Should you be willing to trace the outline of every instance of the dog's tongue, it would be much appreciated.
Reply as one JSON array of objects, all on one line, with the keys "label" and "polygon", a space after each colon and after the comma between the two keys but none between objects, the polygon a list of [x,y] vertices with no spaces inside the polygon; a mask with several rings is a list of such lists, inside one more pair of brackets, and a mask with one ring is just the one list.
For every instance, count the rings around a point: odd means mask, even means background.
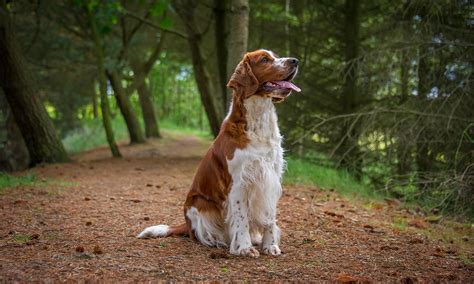
[{"label": "dog's tongue", "polygon": [[291,82],[287,81],[273,81],[271,82],[277,85],[282,88],[287,89],[291,89],[297,92],[301,92],[301,89]]}]

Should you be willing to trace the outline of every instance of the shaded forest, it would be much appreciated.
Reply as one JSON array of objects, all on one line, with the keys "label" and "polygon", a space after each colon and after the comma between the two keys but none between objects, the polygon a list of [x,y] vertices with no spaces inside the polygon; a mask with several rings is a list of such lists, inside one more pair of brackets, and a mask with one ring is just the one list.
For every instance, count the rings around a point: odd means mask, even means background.
[{"label": "shaded forest", "polygon": [[[270,0],[0,0],[0,216],[0,282],[105,282],[194,281],[290,282],[385,283],[449,282],[474,283],[474,97],[473,86],[474,38],[474,4],[468,0]],[[298,57],[300,67],[294,82],[303,90],[275,104],[285,152],[286,167],[282,181],[283,193],[278,204],[278,225],[281,229],[281,256],[262,255],[256,258],[231,255],[226,248],[204,246],[187,237],[136,239],[142,229],[157,224],[177,224],[182,221],[183,202],[197,168],[228,113],[232,94],[226,85],[245,52],[265,48],[282,57]]]},{"label": "shaded forest", "polygon": [[134,144],[161,137],[160,126],[193,130],[216,135],[228,109],[230,93],[225,86],[233,70],[245,51],[266,48],[282,56],[293,56],[300,59],[301,67],[296,81],[303,91],[277,106],[288,155],[293,158],[347,172],[359,183],[375,192],[408,202],[419,202],[434,212],[442,212],[471,217],[474,200],[474,104],[472,73],[474,30],[473,7],[471,1],[429,1],[419,0],[393,1],[310,1],[306,0],[256,1],[237,0],[215,1],[168,0],[145,1],[4,1],[0,2],[1,106],[1,168],[6,171],[20,170],[43,163],[68,161],[68,155],[88,149],[87,143],[103,135],[113,156],[122,156],[116,142],[125,139]]}]

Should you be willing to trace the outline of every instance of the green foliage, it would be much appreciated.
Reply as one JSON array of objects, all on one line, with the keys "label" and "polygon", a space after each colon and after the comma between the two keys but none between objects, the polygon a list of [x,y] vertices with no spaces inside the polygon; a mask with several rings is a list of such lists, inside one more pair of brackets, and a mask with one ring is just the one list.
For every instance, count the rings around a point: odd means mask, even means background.
[{"label": "green foliage", "polygon": [[81,4],[85,6],[87,10],[91,12],[96,22],[97,26],[98,32],[103,35],[107,34],[111,32],[114,25],[117,24],[118,15],[123,9],[120,1],[116,0],[98,1],[100,0],[84,0],[82,1],[76,1],[77,4]]},{"label": "green foliage", "polygon": [[194,135],[208,140],[212,140],[213,139],[213,135],[212,134],[209,130],[205,130],[197,129],[193,127],[190,127],[178,125],[173,121],[168,119],[160,121],[160,127],[166,132],[174,133],[178,133],[190,135]]},{"label": "green foliage", "polygon": [[167,15],[166,11],[170,3],[169,2],[171,1],[167,0],[159,0],[152,3],[150,10],[150,14],[154,17],[159,19],[159,26],[162,28],[166,29],[171,27],[173,23],[173,21],[171,17]]},{"label": "green foliage", "polygon": [[369,185],[365,185],[360,183],[345,170],[338,170],[329,167],[316,164],[303,159],[292,157],[291,156],[287,158],[287,170],[284,176],[284,183],[289,184],[296,184],[316,186],[322,189],[334,189],[342,194],[346,196],[369,198],[379,199],[384,195],[376,191]]},{"label": "green foliage", "polygon": [[[105,133],[100,120],[82,120],[82,126],[70,132],[62,141],[68,153],[77,153],[108,145],[107,144]],[[175,121],[169,119],[160,121],[160,127],[162,131],[173,133],[182,133],[196,136],[208,139],[212,139],[212,136],[209,130],[201,130],[176,124]],[[121,117],[116,117],[112,120],[112,124],[117,141],[122,142],[128,142],[128,132],[125,123]]]},{"label": "green foliage", "polygon": [[156,102],[155,106],[161,120],[167,121],[176,126],[187,128],[194,128],[207,133],[209,129],[209,124],[204,109],[202,105],[193,74],[191,65],[182,63],[170,53],[164,52],[156,63],[150,77],[150,83],[152,92]]},{"label": "green foliage", "polygon": [[29,173],[23,176],[15,176],[0,172],[0,193],[6,189],[15,187],[23,185],[34,185],[37,181],[36,176],[33,174]]},{"label": "green foliage", "polygon": [[[80,127],[74,130],[70,131],[68,135],[62,141],[68,153],[77,153],[99,147],[107,145],[107,142],[104,129],[100,120],[83,120]],[[128,138],[128,132],[125,123],[121,117],[112,119],[112,127],[114,130],[115,137],[117,141],[126,141]]]},{"label": "green foliage", "polygon": [[[473,210],[473,146],[474,100],[472,94],[472,50],[473,34],[466,32],[473,28],[468,1],[427,1],[423,0],[401,1],[358,1],[361,9],[348,9],[350,1],[279,1],[252,0],[250,4],[249,49],[268,48],[281,55],[300,58],[300,70],[294,82],[304,90],[278,105],[280,127],[290,156],[285,182],[306,184],[335,189],[348,194],[356,192],[362,196],[389,195],[409,203],[416,202],[427,208],[461,215]],[[135,74],[131,67],[132,59],[142,62],[151,54],[163,32],[137,19],[142,17],[162,28],[171,28],[173,21],[168,12],[172,1],[73,0],[74,6],[44,0],[37,8],[23,1],[10,1],[7,6],[14,11],[23,11],[15,19],[18,36],[37,77],[38,88],[69,152],[74,153],[105,145],[105,136],[99,122],[92,120],[92,94],[96,93],[96,71],[90,51],[91,44],[87,15],[92,15],[104,44],[105,64],[108,69],[120,69],[124,87],[130,86]],[[166,37],[159,57],[146,81],[152,92],[154,106],[162,128],[208,137],[209,125],[196,85],[187,41],[171,31]],[[215,55],[213,26],[216,1],[200,2],[196,18],[201,36],[202,48],[210,77],[218,77],[217,66],[211,59]],[[113,97],[110,93],[114,128],[118,140],[128,141],[127,132]],[[141,110],[137,94],[133,93],[128,96],[139,118]],[[124,42],[128,42],[128,51],[121,52]],[[352,31],[356,24],[359,29],[358,37]],[[319,153],[312,158],[302,153]]]},{"label": "green foliage", "polygon": [[22,244],[26,243],[31,240],[33,239],[32,236],[29,235],[17,234],[13,236],[13,241],[15,241],[17,243]]}]

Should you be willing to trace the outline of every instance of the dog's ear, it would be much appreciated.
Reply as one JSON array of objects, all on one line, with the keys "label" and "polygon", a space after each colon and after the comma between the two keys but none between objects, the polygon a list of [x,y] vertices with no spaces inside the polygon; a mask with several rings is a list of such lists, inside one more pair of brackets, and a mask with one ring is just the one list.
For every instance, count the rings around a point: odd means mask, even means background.
[{"label": "dog's ear", "polygon": [[244,98],[250,97],[251,95],[255,94],[258,88],[259,83],[257,79],[253,73],[249,61],[248,56],[245,56],[243,60],[238,64],[227,85],[227,87],[233,89],[237,93],[243,94]]}]

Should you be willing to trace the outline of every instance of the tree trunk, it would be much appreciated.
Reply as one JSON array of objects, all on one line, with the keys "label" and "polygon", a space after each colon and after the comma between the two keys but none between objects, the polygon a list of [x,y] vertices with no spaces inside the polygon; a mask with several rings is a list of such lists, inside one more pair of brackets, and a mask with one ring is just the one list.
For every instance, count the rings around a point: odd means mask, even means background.
[{"label": "tree trunk", "polygon": [[220,91],[222,95],[222,101],[223,105],[222,108],[224,112],[226,111],[229,103],[229,98],[231,94],[227,91],[226,85],[228,78],[228,70],[227,63],[228,58],[227,31],[226,32],[227,26],[227,13],[226,11],[228,0],[215,0],[214,14],[215,18],[215,34],[216,52],[218,65],[219,79],[219,84]]},{"label": "tree trunk", "polygon": [[[345,79],[343,84],[341,100],[342,106],[342,111],[344,114],[357,112],[358,106],[358,91],[357,86],[358,68],[357,59],[359,55],[360,41],[359,34],[360,22],[359,18],[360,0],[346,0],[344,10],[345,17],[344,34],[344,45],[346,66],[344,71]],[[352,170],[357,178],[361,178],[362,170],[362,162],[358,143],[359,135],[358,124],[352,121],[345,121],[342,127],[341,137],[342,141],[341,145],[338,150],[341,157],[341,165]]]},{"label": "tree trunk", "polygon": [[131,93],[135,88],[138,92],[140,105],[142,110],[142,114],[145,126],[145,134],[147,138],[161,138],[158,122],[150,89],[146,81],[146,79],[151,71],[154,64],[158,59],[163,48],[166,36],[166,32],[162,32],[160,39],[150,56],[145,62],[141,61],[141,57],[131,58],[131,66],[134,72],[134,80],[131,86],[127,91],[127,95]]},{"label": "tree trunk", "polygon": [[197,3],[193,1],[182,0],[175,2],[175,9],[185,25],[193,66],[193,70],[203,106],[204,105],[211,129],[214,136],[218,135],[220,128],[221,121],[223,120],[223,112],[221,112],[222,106],[220,103],[220,98],[216,97],[217,90],[213,90],[212,84],[208,69],[205,65],[206,61],[201,50],[202,42],[201,34],[196,30],[197,24],[194,17],[194,14]]},{"label": "tree trunk", "polygon": [[100,91],[100,103],[102,114],[102,118],[107,140],[113,157],[121,157],[121,154],[117,145],[115,141],[114,133],[112,128],[110,116],[110,107],[107,95],[107,86],[106,71],[104,65],[104,58],[102,42],[97,30],[96,24],[92,14],[88,7],[86,5],[85,9],[87,9],[88,17],[89,22],[94,42],[94,49],[96,57],[97,63],[97,68]]},{"label": "tree trunk", "polygon": [[290,52],[290,22],[290,0],[285,0],[285,14],[286,18],[285,23],[285,50],[286,56],[291,56]]},{"label": "tree trunk", "polygon": [[142,115],[144,120],[145,128],[145,133],[147,138],[159,138],[161,137],[158,124],[153,102],[151,98],[150,88],[142,77],[142,82],[138,86],[137,90],[138,92],[140,105],[142,110]]},{"label": "tree trunk", "polygon": [[126,123],[130,139],[130,144],[137,143],[141,143],[145,142],[145,138],[141,129],[140,124],[136,116],[132,106],[126,94],[124,89],[121,84],[121,76],[115,71],[111,71],[106,73],[116,96],[117,104]]},{"label": "tree trunk", "polygon": [[45,109],[40,99],[38,94],[31,85],[31,81],[18,45],[15,37],[13,33],[11,22],[5,2],[1,0],[0,5],[0,85],[3,90],[16,122],[22,134],[30,155],[30,166],[45,162],[63,162],[69,160],[63,145],[55,131],[54,126]]},{"label": "tree trunk", "polygon": [[[410,169],[411,159],[410,151],[409,140],[410,139],[405,130],[401,129],[398,134],[397,153],[397,173],[402,176],[408,174]],[[407,50],[401,50],[400,67],[400,80],[401,84],[400,89],[400,100],[399,104],[402,105],[408,100],[409,94],[409,74],[410,62],[408,52]]]},{"label": "tree trunk", "polygon": [[97,94],[95,90],[95,82],[93,82],[91,90],[92,105],[93,109],[93,117],[94,119],[98,118],[98,103]]},{"label": "tree trunk", "polygon": [[[428,145],[429,137],[427,137],[428,131],[424,128],[418,135],[416,138],[416,158],[417,172],[418,170],[417,176],[419,187],[421,190],[425,189],[426,181],[428,178],[425,174],[431,169],[431,160],[429,156],[429,149]],[[418,82],[417,91],[418,93],[417,97],[419,101],[418,105],[423,106],[422,107],[427,105],[426,99],[429,92],[429,68],[427,63],[426,56],[423,52],[427,52],[427,49],[421,48],[419,56],[418,67]]]},{"label": "tree trunk", "polygon": [[5,139],[0,142],[0,171],[17,171],[26,169],[30,163],[28,150],[20,130],[15,121],[12,113],[4,95],[2,89],[0,89],[0,111],[1,115],[0,126],[0,132],[4,132],[0,136]]},{"label": "tree trunk", "polygon": [[227,81],[233,73],[236,66],[240,62],[247,50],[248,40],[249,7],[248,0],[231,0],[230,26],[229,39],[229,50],[227,62],[227,71],[228,77],[224,83],[225,85]]}]

